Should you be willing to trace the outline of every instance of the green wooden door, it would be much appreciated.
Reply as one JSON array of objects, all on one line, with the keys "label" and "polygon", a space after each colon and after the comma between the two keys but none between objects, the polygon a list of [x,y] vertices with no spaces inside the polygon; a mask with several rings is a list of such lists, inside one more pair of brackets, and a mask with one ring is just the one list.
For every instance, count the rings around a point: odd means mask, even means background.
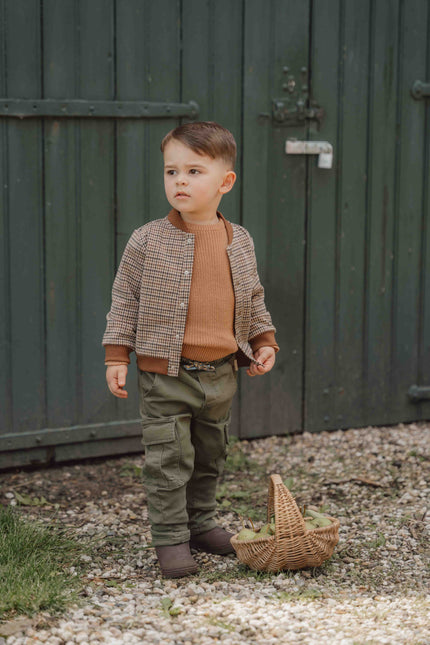
[{"label": "green wooden door", "polygon": [[[410,93],[415,81],[430,82],[428,49],[430,10],[426,0],[330,0],[323,2],[296,0],[158,0],[65,0],[0,0],[0,186],[0,229],[2,244],[0,358],[0,466],[101,455],[141,449],[134,370],[130,369],[130,399],[118,402],[106,391],[101,343],[113,277],[126,241],[134,228],[149,220],[164,216],[169,208],[163,192],[160,140],[168,130],[193,114],[195,101],[199,118],[217,120],[232,130],[238,142],[238,184],[222,202],[224,216],[247,227],[254,237],[261,276],[281,347],[275,370],[267,377],[250,379],[243,373],[234,411],[234,433],[250,437],[430,418],[429,183],[429,98]],[[318,168],[315,156],[286,154],[286,140],[329,142],[335,151],[332,169]]]},{"label": "green wooden door", "polygon": [[[243,221],[255,237],[262,273],[282,348],[275,371],[263,381],[242,382],[241,431],[245,437],[306,430],[315,431],[430,418],[429,215],[429,85],[424,96],[414,98],[412,90],[416,81],[430,81],[428,48],[430,8],[427,2],[331,0],[327,2],[276,1],[265,4],[258,1],[246,2],[244,44]],[[315,155],[285,155],[285,142],[289,139],[326,142],[334,148],[332,169],[319,168]]]},{"label": "green wooden door", "polygon": [[[312,95],[323,107],[326,114],[320,132],[309,135],[333,142],[335,161],[332,172],[320,170],[310,161],[308,180],[309,202],[308,208],[305,364],[305,406],[304,427],[312,430],[391,423],[430,418],[429,217],[429,98],[415,99],[411,92],[415,81],[430,81],[428,44],[430,7],[426,0],[362,2],[332,0],[327,3],[314,2],[312,15]],[[410,387],[418,385],[416,398],[411,397]]]}]

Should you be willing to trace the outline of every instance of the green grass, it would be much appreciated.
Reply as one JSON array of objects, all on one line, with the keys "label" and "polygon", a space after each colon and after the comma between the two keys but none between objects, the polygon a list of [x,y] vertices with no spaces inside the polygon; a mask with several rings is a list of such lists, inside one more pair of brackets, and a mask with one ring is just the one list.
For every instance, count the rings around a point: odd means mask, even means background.
[{"label": "green grass", "polygon": [[[277,573],[259,571],[253,570],[243,564],[238,564],[233,569],[225,571],[216,570],[210,571],[201,571],[199,576],[202,581],[209,583],[213,583],[217,581],[232,582],[239,581],[242,579],[253,579],[257,581],[261,581],[270,580],[276,577]],[[290,578],[294,573],[286,570],[281,573]]]},{"label": "green grass", "polygon": [[[74,540],[58,528],[47,527],[38,522],[25,521],[15,509],[0,507],[0,619],[8,619],[20,614],[32,615],[37,612],[47,610],[53,613],[60,613],[69,604],[77,601],[82,585],[79,574],[85,569],[80,556],[88,552],[88,548]],[[70,568],[75,566],[75,576]]]}]

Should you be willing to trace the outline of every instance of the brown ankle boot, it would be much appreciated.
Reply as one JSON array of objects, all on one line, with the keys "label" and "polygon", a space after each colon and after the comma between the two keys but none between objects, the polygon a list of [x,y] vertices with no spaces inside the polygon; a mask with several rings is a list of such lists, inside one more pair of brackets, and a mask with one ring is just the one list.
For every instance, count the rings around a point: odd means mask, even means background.
[{"label": "brown ankle boot", "polygon": [[175,578],[182,577],[194,574],[198,572],[198,566],[190,552],[189,542],[180,544],[164,546],[156,546],[155,548],[163,577],[168,578]]},{"label": "brown ankle boot", "polygon": [[235,552],[230,541],[234,534],[227,531],[220,527],[216,527],[206,532],[190,537],[190,547],[207,552],[208,553],[223,555],[229,554]]}]

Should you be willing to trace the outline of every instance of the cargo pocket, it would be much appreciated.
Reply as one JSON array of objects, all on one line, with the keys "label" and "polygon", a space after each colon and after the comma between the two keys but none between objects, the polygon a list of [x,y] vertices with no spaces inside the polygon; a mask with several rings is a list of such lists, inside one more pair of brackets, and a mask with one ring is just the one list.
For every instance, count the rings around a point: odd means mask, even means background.
[{"label": "cargo pocket", "polygon": [[145,447],[145,462],[143,472],[143,476],[145,485],[152,489],[156,488],[173,489],[183,485],[186,479],[181,475],[180,462],[181,451],[176,431],[176,421],[174,417],[160,419],[145,419],[142,423],[143,431],[142,442]]}]

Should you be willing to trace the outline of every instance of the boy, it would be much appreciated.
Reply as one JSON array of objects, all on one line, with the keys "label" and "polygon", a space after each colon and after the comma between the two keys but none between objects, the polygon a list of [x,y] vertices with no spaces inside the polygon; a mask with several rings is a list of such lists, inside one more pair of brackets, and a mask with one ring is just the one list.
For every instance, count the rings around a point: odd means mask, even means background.
[{"label": "boy", "polygon": [[165,192],[172,209],[167,217],[149,223],[134,231],[126,247],[113,285],[111,309],[107,316],[107,326],[103,339],[106,353],[107,381],[110,392],[120,398],[127,398],[125,387],[130,352],[135,351],[138,365],[140,405],[145,451],[144,479],[152,537],[163,576],[173,578],[196,573],[198,568],[189,547],[224,555],[234,551],[229,540],[233,534],[216,525],[216,483],[224,465],[232,399],[235,393],[238,366],[248,366],[247,373],[252,376],[265,374],[273,368],[277,349],[271,318],[264,305],[264,293],[258,277],[252,239],[246,230],[225,220],[217,210],[222,196],[232,189],[236,178],[234,170],[236,146],[233,134],[214,122],[196,122],[182,125],[169,132],[162,141]]}]

